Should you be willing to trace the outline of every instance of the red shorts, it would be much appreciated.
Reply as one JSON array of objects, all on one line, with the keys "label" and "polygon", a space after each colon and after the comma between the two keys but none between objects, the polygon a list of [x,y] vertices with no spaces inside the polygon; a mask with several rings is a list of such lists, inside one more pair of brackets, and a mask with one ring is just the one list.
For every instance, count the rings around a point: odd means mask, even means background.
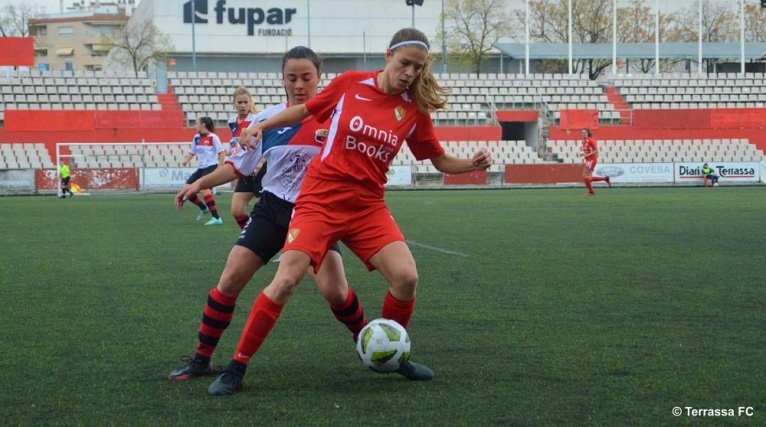
[{"label": "red shorts", "polygon": [[369,262],[370,258],[386,245],[396,241],[406,241],[386,205],[383,201],[358,212],[341,211],[328,211],[326,207],[307,203],[296,207],[291,221],[283,250],[298,250],[309,255],[315,273],[321,264],[329,248],[335,243],[339,241],[343,242],[367,267],[371,271],[375,269]]},{"label": "red shorts", "polygon": [[591,158],[587,158],[585,161],[584,166],[585,169],[590,171],[594,171],[598,160],[595,156]]}]

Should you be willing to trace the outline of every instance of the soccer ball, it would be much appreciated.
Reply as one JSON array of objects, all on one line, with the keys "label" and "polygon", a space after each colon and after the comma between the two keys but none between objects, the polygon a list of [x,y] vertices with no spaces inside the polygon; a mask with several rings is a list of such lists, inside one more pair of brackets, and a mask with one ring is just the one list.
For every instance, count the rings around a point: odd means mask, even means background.
[{"label": "soccer ball", "polygon": [[718,187],[719,185],[717,182],[713,184],[714,187]]},{"label": "soccer ball", "polygon": [[397,370],[401,364],[409,359],[411,344],[407,331],[400,324],[393,320],[380,318],[369,322],[362,330],[357,341],[357,351],[360,358],[366,366],[377,372],[392,372]]}]

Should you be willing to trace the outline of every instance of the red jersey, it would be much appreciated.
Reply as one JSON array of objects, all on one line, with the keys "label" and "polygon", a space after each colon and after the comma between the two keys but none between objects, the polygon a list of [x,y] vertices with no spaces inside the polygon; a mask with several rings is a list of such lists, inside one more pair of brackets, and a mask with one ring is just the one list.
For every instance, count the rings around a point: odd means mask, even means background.
[{"label": "red jersey", "polygon": [[597,154],[593,155],[591,154],[598,150],[596,142],[593,138],[586,138],[582,140],[582,150],[585,154],[584,158],[587,160],[597,160]]},{"label": "red jersey", "polygon": [[423,160],[443,155],[444,151],[435,135],[430,114],[421,112],[407,93],[392,95],[387,94],[377,87],[377,75],[382,71],[370,72],[348,71],[335,78],[322,92],[304,104],[308,110],[320,123],[331,118],[327,140],[320,154],[314,159],[309,167],[298,201],[305,197],[318,196],[326,203],[332,201],[358,206],[358,202],[383,200],[389,165],[406,141],[416,159]]}]

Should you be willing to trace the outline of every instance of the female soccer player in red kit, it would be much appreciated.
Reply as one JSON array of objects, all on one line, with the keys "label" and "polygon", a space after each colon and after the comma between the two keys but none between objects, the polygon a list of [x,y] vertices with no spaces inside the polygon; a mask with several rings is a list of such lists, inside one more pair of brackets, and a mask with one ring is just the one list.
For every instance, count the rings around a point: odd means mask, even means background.
[{"label": "female soccer player in red kit", "polygon": [[592,133],[590,129],[586,128],[582,130],[582,151],[580,155],[584,160],[583,176],[585,184],[588,190],[587,196],[594,196],[595,194],[591,182],[604,181],[611,187],[611,182],[609,177],[594,176],[593,173],[597,163],[599,151],[596,142],[592,137]]},{"label": "female soccer player in red kit", "polygon": [[[406,141],[417,160],[429,159],[439,171],[455,174],[487,169],[491,164],[491,155],[483,148],[474,154],[472,159],[460,159],[445,153],[435,136],[430,112],[445,107],[444,92],[430,71],[429,42],[423,32],[407,27],[394,35],[385,54],[386,66],[384,70],[373,72],[349,71],[340,75],[314,98],[301,105],[296,105],[244,131],[240,141],[256,148],[264,130],[299,122],[312,115],[321,122],[328,121],[329,131],[323,148],[310,164],[300,191],[276,276],[256,299],[234,356],[224,372],[208,389],[210,394],[227,395],[240,390],[246,367],[273,327],[310,265],[316,270],[333,243],[340,240],[365,263],[369,270],[379,270],[389,285],[382,307],[382,317],[394,320],[407,327],[414,309],[418,276],[415,261],[403,236],[384,201],[384,186],[390,163]],[[430,380],[434,373],[427,367],[408,361],[396,372],[411,380]]]}]

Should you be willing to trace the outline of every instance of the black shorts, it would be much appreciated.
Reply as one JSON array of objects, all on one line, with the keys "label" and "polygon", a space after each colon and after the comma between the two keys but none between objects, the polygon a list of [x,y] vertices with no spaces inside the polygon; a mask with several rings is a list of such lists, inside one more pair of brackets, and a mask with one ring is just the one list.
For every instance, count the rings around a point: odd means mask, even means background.
[{"label": "black shorts", "polygon": [[[281,250],[285,242],[294,204],[281,199],[268,192],[263,192],[259,202],[255,204],[247,224],[240,234],[235,244],[249,249],[261,258],[265,263],[272,258]],[[340,248],[336,242],[330,249],[340,253]]]},{"label": "black shorts", "polygon": [[67,187],[69,185],[71,177],[61,178],[61,184],[63,187]]},{"label": "black shorts", "polygon": [[256,175],[248,175],[247,177],[238,179],[234,192],[237,193],[243,193],[252,192],[256,197],[260,197],[263,190],[262,185],[262,179],[266,172],[266,164],[264,164]]},{"label": "black shorts", "polygon": [[213,172],[217,167],[217,165],[213,165],[208,167],[204,168],[197,169],[194,173],[193,172],[187,180],[185,184],[191,184],[205,176]]}]

